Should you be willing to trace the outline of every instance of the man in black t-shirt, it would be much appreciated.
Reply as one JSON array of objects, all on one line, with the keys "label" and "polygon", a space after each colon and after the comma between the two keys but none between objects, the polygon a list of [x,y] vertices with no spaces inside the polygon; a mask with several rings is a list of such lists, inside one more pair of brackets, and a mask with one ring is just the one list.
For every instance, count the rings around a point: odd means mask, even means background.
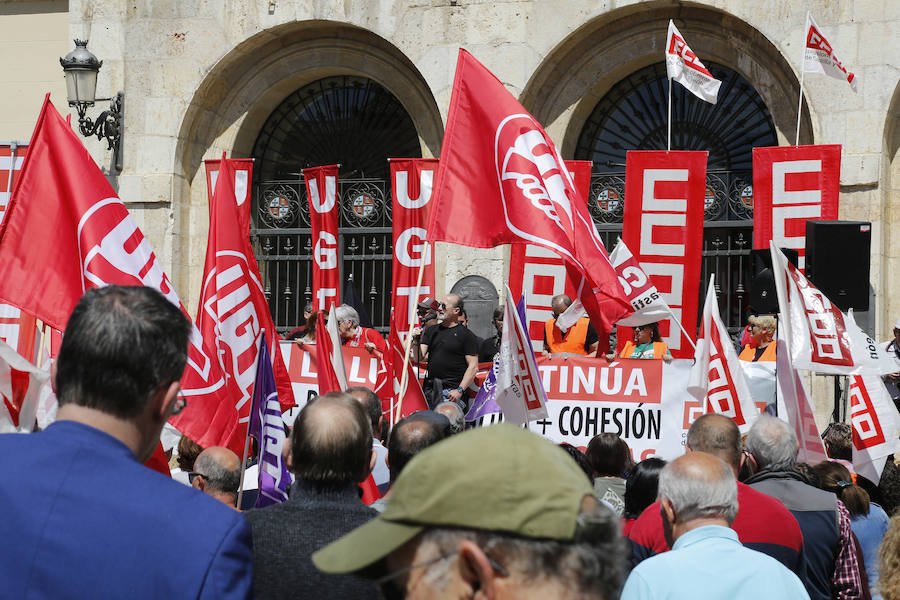
[{"label": "man in black t-shirt", "polygon": [[428,364],[428,368],[425,379],[426,397],[431,402],[432,395],[428,393],[437,378],[441,380],[443,397],[458,404],[466,411],[466,398],[464,392],[473,381],[477,370],[479,342],[477,337],[459,322],[463,307],[463,300],[457,294],[448,294],[439,307],[439,324],[426,328],[422,335],[420,349]]}]

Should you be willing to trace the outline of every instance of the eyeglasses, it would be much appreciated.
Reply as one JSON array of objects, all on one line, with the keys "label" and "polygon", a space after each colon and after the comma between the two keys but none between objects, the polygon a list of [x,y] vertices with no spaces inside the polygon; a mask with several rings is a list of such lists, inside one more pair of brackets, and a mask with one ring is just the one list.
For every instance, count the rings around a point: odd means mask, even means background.
[{"label": "eyeglasses", "polygon": [[208,477],[204,474],[197,472],[189,472],[188,475],[189,481],[192,485],[196,477],[201,477],[208,480]]},{"label": "eyeglasses", "polygon": [[[420,562],[387,574],[373,581],[376,585],[380,586],[385,600],[400,600],[406,597],[406,589],[397,584],[396,579],[416,569],[428,566],[457,555],[459,551],[457,550],[435,557],[426,561]],[[505,568],[485,553],[487,559],[492,568],[504,577],[508,577],[509,573]]]},{"label": "eyeglasses", "polygon": [[186,398],[183,393],[179,390],[178,395],[175,401],[172,409],[171,416],[179,415],[188,405]]}]

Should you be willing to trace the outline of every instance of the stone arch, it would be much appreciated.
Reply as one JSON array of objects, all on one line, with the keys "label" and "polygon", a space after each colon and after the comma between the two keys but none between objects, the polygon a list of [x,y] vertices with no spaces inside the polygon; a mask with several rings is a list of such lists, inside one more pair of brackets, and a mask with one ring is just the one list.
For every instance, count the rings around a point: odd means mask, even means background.
[{"label": "stone arch", "polygon": [[892,337],[893,324],[900,315],[900,296],[897,283],[900,279],[900,236],[891,225],[900,221],[900,83],[897,83],[889,105],[884,129],[883,154],[884,155],[882,180],[884,184],[882,195],[881,228],[882,233],[881,288],[878,319],[880,339],[887,339]]},{"label": "stone arch", "polygon": [[[612,86],[628,75],[646,66],[663,60],[665,33],[669,19],[675,19],[680,31],[702,59],[720,63],[736,71],[753,85],[769,108],[781,143],[793,142],[796,120],[799,82],[791,65],[763,34],[739,18],[714,8],[663,1],[650,1],[611,11],[584,24],[556,46],[543,61],[524,88],[520,100],[560,143],[563,156],[571,156],[581,130],[594,107]],[[805,96],[800,138],[800,144],[812,143],[815,136]]]},{"label": "stone arch", "polygon": [[198,216],[206,213],[205,177],[202,172],[202,160],[219,156],[224,151],[235,157],[249,157],[259,130],[273,109],[288,95],[308,83],[330,75],[359,75],[372,79],[393,93],[413,120],[421,143],[423,156],[439,155],[443,131],[443,123],[438,106],[426,81],[414,64],[393,44],[368,30],[344,23],[313,20],[285,24],[265,30],[241,42],[212,67],[193,95],[180,128],[175,153],[173,196],[176,200],[174,228],[175,239],[174,260],[182,265],[179,288],[195,290],[202,263],[192,264],[190,260],[202,260],[205,241],[205,223],[192,223],[192,210]]}]

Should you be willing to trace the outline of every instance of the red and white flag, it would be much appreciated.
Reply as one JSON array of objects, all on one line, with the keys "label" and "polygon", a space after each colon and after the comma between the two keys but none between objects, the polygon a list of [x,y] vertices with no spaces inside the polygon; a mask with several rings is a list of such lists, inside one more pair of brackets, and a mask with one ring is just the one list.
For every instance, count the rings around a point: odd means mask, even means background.
[{"label": "red and white flag", "polygon": [[15,184],[15,180],[21,169],[28,146],[15,144],[0,144],[0,221],[2,218],[10,199],[13,188]]},{"label": "red and white flag", "polygon": [[671,318],[675,316],[659,292],[623,240],[619,239],[610,256],[610,260],[617,273],[626,296],[634,310],[633,314],[619,321],[617,325],[630,327],[652,323]]},{"label": "red and white flag", "polygon": [[266,349],[272,363],[279,400],[285,411],[294,405],[291,383],[281,355],[278,351],[278,337],[264,292],[264,288],[244,220],[240,215],[242,208],[235,202],[236,194],[233,185],[236,177],[234,160],[221,160],[217,166],[218,181],[211,201],[208,243],[196,322],[204,339],[214,347],[222,370],[234,383],[239,396],[232,399],[241,425],[236,434],[237,440],[230,447],[242,446],[244,439],[245,428],[250,418],[250,405],[257,373],[257,355],[263,333],[269,345]]},{"label": "red and white flag", "polygon": [[436,175],[428,238],[475,247],[492,247],[503,244],[532,243],[551,249],[564,257],[573,280],[578,282],[581,298],[601,338],[609,332],[613,323],[630,311],[600,238],[588,212],[586,201],[579,193],[558,151],[542,127],[486,68],[467,52],[460,49],[439,167]]},{"label": "red and white flag", "polygon": [[780,312],[779,330],[784,329],[791,361],[794,368],[841,375],[854,375],[859,374],[880,375],[896,372],[896,364],[893,358],[869,336],[858,327],[851,312],[844,314],[819,290],[771,243],[770,247]]},{"label": "red and white flag", "polygon": [[900,451],[900,440],[897,433],[900,428],[900,415],[880,377],[869,375],[855,375],[850,378],[849,396],[850,402],[850,420],[852,428],[852,462],[855,471],[876,483],[879,482],[887,456]]},{"label": "red and white flag", "polygon": [[784,407],[786,415],[779,413],[779,417],[789,423],[793,428],[799,444],[797,460],[812,465],[828,460],[824,445],[819,433],[809,395],[804,382],[792,363],[786,340],[787,332],[780,326],[777,333],[776,360],[776,371],[778,406]]},{"label": "red and white flag", "polygon": [[34,427],[39,402],[43,392],[50,393],[43,388],[48,383],[50,375],[48,370],[39,369],[20,355],[9,345],[0,340],[0,401],[0,433],[19,432],[31,432]]},{"label": "red and white flag", "polygon": [[[671,310],[673,316],[660,322],[660,332],[674,358],[693,358],[693,333],[698,313],[705,197],[707,152],[691,151],[631,151],[626,154],[626,197],[622,237]],[[628,336],[618,335],[619,343],[623,348]],[[688,324],[686,333],[682,323]]]},{"label": "red and white flag", "polygon": [[[438,159],[391,159],[390,163],[392,198],[392,229],[393,249],[392,272],[392,312],[391,328],[397,331],[401,340],[405,341],[420,297],[435,296],[435,278],[432,246],[425,247],[434,176],[438,166]],[[415,297],[419,271],[424,260],[424,268],[421,286],[417,289],[419,297]]]},{"label": "red and white flag", "polygon": [[330,165],[303,169],[310,211],[311,233],[313,244],[312,289],[314,309],[329,311],[340,303],[340,289],[338,243],[339,206],[337,189],[338,165]]},{"label": "red and white flag", "polygon": [[834,52],[832,47],[808,12],[806,18],[806,27],[805,44],[802,71],[823,74],[839,79],[846,80],[853,91],[857,93],[857,79],[855,75],[847,70]]},{"label": "red and white flag", "polygon": [[499,355],[495,362],[499,364],[496,380],[496,401],[502,410],[506,421],[520,425],[548,417],[546,394],[526,327],[512,298],[512,293],[507,285],[505,298],[503,327]]},{"label": "red and white flag", "polygon": [[252,191],[251,187],[253,163],[253,158],[237,159],[225,159],[223,154],[223,159],[205,160],[209,208],[212,215],[212,202],[222,160],[228,160],[233,167],[233,182],[234,198],[241,221],[242,231],[248,231],[251,223],[251,202]]},{"label": "red and white flag", "polygon": [[[31,139],[31,145],[0,230],[0,299],[18,306],[58,330],[64,330],[69,314],[86,289],[112,284],[152,286],[184,311],[171,283],[155,254],[125,207],[80,141],[53,106],[47,97]],[[182,388],[189,401],[188,408],[172,420],[174,425],[202,446],[227,445],[237,427],[233,398],[237,396],[229,387],[211,346],[206,345],[198,329],[194,326],[188,351],[188,365],[182,380]]]},{"label": "red and white flag", "polygon": [[[573,323],[587,314],[578,299],[577,289],[567,274],[566,263],[558,253],[543,247],[531,244],[513,244],[510,249],[509,278],[509,287],[515,297],[525,297],[526,323],[535,352],[542,352],[546,323],[553,315],[551,298],[564,293],[574,300],[573,306],[578,305],[572,312],[568,310],[556,320],[556,326],[563,331],[567,330],[566,321]],[[592,161],[582,160],[567,160],[565,162],[577,190],[586,201],[589,197],[590,191]]]},{"label": "red and white flag", "polygon": [[753,402],[752,396],[736,353],[727,330],[720,316],[713,278],[711,276],[704,306],[700,329],[700,333],[695,352],[695,361],[691,371],[687,391],[704,404],[706,413],[718,413],[732,418],[743,433],[747,432],[758,414],[758,410]]},{"label": "red and white flag", "polygon": [[689,47],[671,19],[668,25],[666,48],[666,65],[668,78],[680,83],[697,97],[709,103],[716,104],[718,91],[721,84],[720,80],[715,79],[693,51]]},{"label": "red and white flag", "polygon": [[753,241],[755,249],[767,249],[771,240],[780,248],[790,248],[798,251],[800,271],[805,269],[805,234],[806,222],[810,220],[838,220],[838,208],[841,153],[841,145],[814,145],[752,148],[753,174]]},{"label": "red and white flag", "polygon": [[322,395],[328,392],[345,390],[348,386],[343,355],[341,348],[341,341],[337,325],[337,319],[332,317],[325,323],[324,313],[320,310],[317,317],[316,334],[316,346],[318,394]]}]

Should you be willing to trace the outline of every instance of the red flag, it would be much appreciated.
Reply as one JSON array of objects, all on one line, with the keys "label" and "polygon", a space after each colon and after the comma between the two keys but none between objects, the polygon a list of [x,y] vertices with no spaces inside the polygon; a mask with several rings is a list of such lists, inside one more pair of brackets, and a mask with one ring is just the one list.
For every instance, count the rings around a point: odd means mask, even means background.
[{"label": "red flag", "polygon": [[266,339],[271,341],[266,349],[272,362],[280,401],[285,412],[295,405],[290,380],[278,347],[278,336],[270,313],[257,263],[235,199],[234,182],[236,178],[234,161],[222,159],[217,166],[218,179],[210,208],[210,221],[208,243],[196,322],[205,340],[214,345],[224,373],[233,380],[240,395],[233,399],[241,425],[231,446],[242,446],[250,413],[250,402],[256,377],[257,355],[261,337],[266,331]]},{"label": "red flag", "polygon": [[631,312],[597,231],[588,213],[586,200],[580,195],[559,153],[542,127],[515,99],[497,78],[467,52],[460,49],[445,134],[435,183],[428,231],[430,239],[477,247],[490,247],[510,243],[532,243],[554,250],[566,260],[572,279],[581,290],[582,301],[603,339],[617,319]]},{"label": "red flag", "polygon": [[48,370],[39,369],[19,354],[9,345],[0,340],[0,432],[29,432],[33,430],[42,389],[50,376]]},{"label": "red flag", "polygon": [[340,304],[339,287],[338,226],[338,200],[337,187],[338,165],[325,166],[303,169],[310,211],[311,233],[313,244],[312,288],[314,309],[330,311],[332,307]]},{"label": "red flag", "polygon": [[[234,174],[233,181],[234,198],[240,215],[242,231],[246,232],[250,229],[251,217],[251,185],[253,169],[253,158],[231,159],[229,161],[233,167]],[[218,178],[221,161],[217,159],[205,161],[209,205],[212,212],[212,201]]]},{"label": "red flag", "polygon": [[381,495],[371,473],[369,475],[359,486],[362,491],[361,501],[366,505],[370,505],[380,498]]},{"label": "red flag", "polygon": [[[32,136],[31,145],[0,230],[0,299],[16,305],[59,330],[64,330],[70,312],[86,289],[112,284],[149,286],[157,289],[184,311],[170,281],[148,243],[127,210],[80,141],[54,108],[47,97]],[[173,425],[203,446],[228,444],[237,426],[236,415],[226,380],[213,351],[205,345],[199,330],[194,327],[188,352],[188,366],[182,380],[182,388],[190,401],[187,409],[173,419]]]},{"label": "red flag", "polygon": [[340,338],[337,332],[337,326],[336,319],[331,318],[326,326],[323,312],[319,311],[317,316],[316,337],[317,381],[319,395],[334,391],[341,391],[347,388],[347,380],[341,348]]},{"label": "red flag", "polygon": [[[402,400],[401,411],[396,420],[422,410],[428,410],[428,406],[421,386],[411,363],[407,361],[407,384]],[[395,329],[392,328],[389,334],[389,344],[391,348],[391,367],[393,375],[395,407],[401,402],[399,396],[402,377],[404,347]]]}]

